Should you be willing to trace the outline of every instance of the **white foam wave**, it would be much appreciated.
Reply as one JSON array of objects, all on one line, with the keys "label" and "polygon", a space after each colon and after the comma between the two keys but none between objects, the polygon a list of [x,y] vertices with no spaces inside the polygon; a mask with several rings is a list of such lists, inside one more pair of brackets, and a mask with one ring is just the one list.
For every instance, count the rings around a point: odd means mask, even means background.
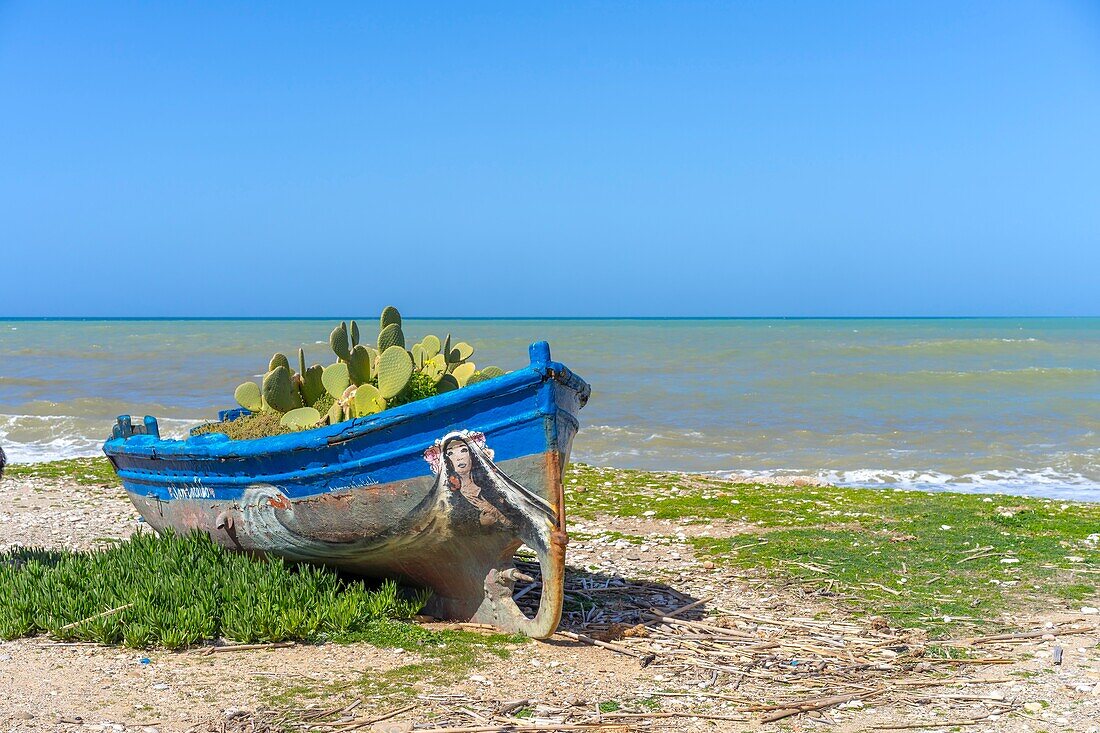
[{"label": "white foam wave", "polygon": [[808,475],[833,485],[849,487],[877,487],[923,491],[945,491],[965,493],[1022,495],[1081,501],[1100,501],[1100,483],[1084,475],[1064,472],[1049,467],[1039,470],[993,470],[956,475],[934,470],[861,469],[845,470],[829,470],[810,472],[794,469],[746,470],[711,472],[717,475],[765,479],[772,479]]},{"label": "white foam wave", "polygon": [[[0,414],[0,442],[10,463],[37,463],[70,458],[102,456],[102,445],[110,430],[113,421],[94,419],[82,416],[58,415],[49,416],[17,414]],[[183,438],[197,422],[192,419],[158,419],[162,436],[168,438]]]}]

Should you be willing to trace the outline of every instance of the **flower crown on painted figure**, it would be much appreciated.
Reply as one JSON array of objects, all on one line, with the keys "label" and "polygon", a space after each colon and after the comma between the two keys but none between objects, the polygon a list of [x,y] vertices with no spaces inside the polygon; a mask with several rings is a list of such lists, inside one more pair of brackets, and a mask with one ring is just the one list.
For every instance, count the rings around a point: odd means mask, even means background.
[{"label": "flower crown on painted figure", "polygon": [[468,445],[475,445],[480,452],[491,462],[494,458],[494,451],[487,447],[484,433],[467,430],[452,431],[437,441],[424,452],[423,457],[430,466],[434,474],[438,475],[442,469],[443,461],[443,448],[447,442],[456,439],[461,439]]}]

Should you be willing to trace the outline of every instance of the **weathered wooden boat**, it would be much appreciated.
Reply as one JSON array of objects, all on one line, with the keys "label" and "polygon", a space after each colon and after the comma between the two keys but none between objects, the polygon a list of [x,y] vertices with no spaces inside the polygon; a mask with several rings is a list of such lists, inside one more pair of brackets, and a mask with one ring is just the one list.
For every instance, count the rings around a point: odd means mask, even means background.
[{"label": "weathered wooden boat", "polygon": [[[192,436],[184,440],[161,439],[155,418],[146,416],[139,424],[127,416],[120,417],[103,449],[140,514],[155,530],[201,530],[228,548],[332,566],[367,577],[391,578],[434,591],[427,611],[437,617],[481,622],[540,638],[552,635],[560,620],[567,534],[562,475],[578,425],[577,414],[590,395],[590,385],[551,358],[547,343],[531,345],[528,368],[366,417],[290,434],[249,440],[232,440],[219,433]],[[528,618],[512,599],[514,584],[526,578],[514,567],[513,555],[522,542],[535,551],[542,571],[542,593],[536,616]],[[219,414],[220,420],[232,420],[244,412],[230,409]]]}]

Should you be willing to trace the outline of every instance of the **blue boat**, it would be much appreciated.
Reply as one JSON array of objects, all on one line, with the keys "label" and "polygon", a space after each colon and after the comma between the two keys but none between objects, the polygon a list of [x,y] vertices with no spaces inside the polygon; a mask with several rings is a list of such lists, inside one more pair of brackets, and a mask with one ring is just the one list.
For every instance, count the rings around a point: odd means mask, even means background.
[{"label": "blue boat", "polygon": [[[161,439],[156,419],[120,416],[103,448],[138,511],[155,530],[202,531],[227,548],[326,565],[367,577],[392,579],[434,591],[426,612],[441,618],[476,621],[542,639],[552,634],[560,622],[567,537],[562,476],[579,423],[576,415],[589,398],[590,385],[552,358],[545,341],[530,346],[530,365],[518,371],[372,415],[286,435],[235,441],[220,433],[196,434],[184,440]],[[541,600],[533,619],[525,615],[512,598],[516,581],[531,581],[514,567],[513,554],[524,543],[537,554],[542,576]],[[222,421],[234,419],[246,411],[230,409],[219,414]]]}]

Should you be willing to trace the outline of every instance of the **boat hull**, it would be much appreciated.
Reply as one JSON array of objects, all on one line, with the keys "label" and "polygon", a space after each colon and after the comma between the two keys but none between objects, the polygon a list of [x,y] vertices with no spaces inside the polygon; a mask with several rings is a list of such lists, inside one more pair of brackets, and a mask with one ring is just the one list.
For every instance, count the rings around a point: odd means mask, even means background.
[{"label": "boat hull", "polygon": [[[588,399],[589,385],[550,358],[547,345],[534,343],[530,367],[456,391],[332,426],[258,440],[232,441],[218,433],[176,441],[160,439],[152,417],[135,428],[130,418],[122,418],[104,447],[134,505],[154,530],[203,531],[222,545],[240,551],[323,564],[368,577],[392,579],[433,590],[427,612],[443,618],[478,621],[541,638],[553,633],[560,619],[567,536],[561,477],[578,427],[576,414]],[[513,553],[523,543],[536,551],[542,571],[542,600],[534,618],[527,618],[511,599],[515,581],[525,578],[513,567]]]}]

